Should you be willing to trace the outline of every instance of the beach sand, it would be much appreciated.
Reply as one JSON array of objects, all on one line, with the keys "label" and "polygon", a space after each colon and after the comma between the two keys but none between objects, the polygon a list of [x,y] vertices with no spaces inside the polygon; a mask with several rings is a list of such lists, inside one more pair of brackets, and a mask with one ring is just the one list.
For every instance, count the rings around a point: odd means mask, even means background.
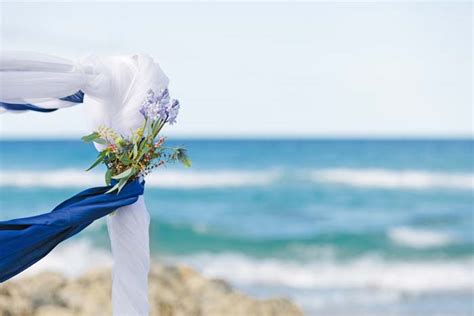
[{"label": "beach sand", "polygon": [[[237,292],[223,281],[206,279],[195,271],[185,266],[165,266],[153,263],[149,276],[149,299],[151,310],[151,315],[170,316],[219,316],[223,315],[262,316],[297,316],[302,315],[300,309],[288,300],[283,298],[278,298],[263,300],[258,300]],[[0,315],[17,316],[46,316],[111,315],[111,275],[110,270],[105,268],[88,272],[77,278],[68,278],[56,272],[42,272],[34,275],[8,281],[0,285]]]}]

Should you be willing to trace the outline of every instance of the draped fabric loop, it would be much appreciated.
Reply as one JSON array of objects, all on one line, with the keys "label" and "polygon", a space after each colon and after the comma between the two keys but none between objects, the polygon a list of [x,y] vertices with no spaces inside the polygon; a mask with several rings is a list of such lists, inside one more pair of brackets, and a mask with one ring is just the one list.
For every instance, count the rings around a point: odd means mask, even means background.
[{"label": "draped fabric loop", "polygon": [[[125,137],[129,136],[134,130],[142,125],[144,118],[138,111],[149,89],[156,91],[167,88],[169,80],[156,62],[148,55],[100,56],[93,55],[78,59],[72,60],[36,53],[14,52],[4,52],[0,59],[0,112],[19,112],[28,110],[48,112],[82,103],[86,111],[90,130],[95,130],[102,125],[112,128]],[[118,206],[115,214],[106,218],[114,259],[112,297],[114,315],[147,315],[149,310],[147,299],[147,278],[149,267],[149,215],[145,205],[144,199],[141,195],[134,203]],[[102,149],[102,145],[95,144],[98,151]]]}]

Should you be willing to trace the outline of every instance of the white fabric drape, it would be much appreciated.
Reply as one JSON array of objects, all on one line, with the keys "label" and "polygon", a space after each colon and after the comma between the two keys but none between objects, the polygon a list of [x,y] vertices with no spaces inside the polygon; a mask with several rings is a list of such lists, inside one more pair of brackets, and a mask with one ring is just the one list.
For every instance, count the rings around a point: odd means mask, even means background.
[{"label": "white fabric drape", "polygon": [[143,196],[140,196],[138,201],[131,205],[121,208],[112,215],[107,217],[107,225],[114,259],[112,283],[113,311],[113,315],[148,315],[149,313],[147,278],[150,264],[149,259],[149,234],[148,229],[150,221],[149,213],[146,208]]},{"label": "white fabric drape", "polygon": [[72,95],[88,85],[96,76],[91,69],[83,68],[79,69],[74,61],[46,55],[42,54],[22,52],[2,52],[0,60],[0,101],[10,103],[27,103],[36,105],[45,108],[61,108],[74,105],[76,104],[58,99],[60,98]]},{"label": "white fabric drape", "polygon": [[[120,134],[127,136],[143,124],[143,117],[138,111],[149,88],[157,91],[168,86],[168,79],[159,67],[150,57],[139,55],[134,56],[111,57],[103,58],[93,57],[82,60],[82,65],[99,69],[103,77],[96,79],[96,84],[91,88],[96,93],[85,95],[84,104],[93,128],[103,125],[111,127]],[[114,315],[148,315],[149,311],[147,294],[148,290],[147,278],[149,269],[149,216],[144,201],[142,196],[136,203],[119,209],[115,215],[108,217],[107,221],[114,259],[112,297]]]},{"label": "white fabric drape", "polygon": [[[41,54],[12,52],[2,54],[0,61],[0,101],[15,103],[27,102],[43,108],[58,108],[69,106],[70,102],[61,101],[60,98],[71,95],[80,90],[84,92],[84,106],[87,112],[91,131],[102,125],[110,127],[125,137],[129,135],[143,123],[143,117],[138,110],[149,89],[158,91],[167,87],[168,79],[159,66],[149,57],[145,55],[100,57],[91,56],[73,61]],[[149,309],[147,296],[148,288],[147,280],[150,262],[149,251],[149,215],[142,195],[137,202],[129,206],[117,209],[114,215],[108,216],[107,223],[114,260],[113,272],[112,301],[114,315],[148,315]],[[101,149],[100,145],[96,145],[97,149]]]}]

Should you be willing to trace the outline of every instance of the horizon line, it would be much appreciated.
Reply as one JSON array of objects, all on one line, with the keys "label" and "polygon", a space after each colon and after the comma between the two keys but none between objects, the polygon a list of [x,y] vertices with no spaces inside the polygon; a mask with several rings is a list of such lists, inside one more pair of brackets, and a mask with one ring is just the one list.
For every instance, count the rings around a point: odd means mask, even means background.
[{"label": "horizon line", "polygon": [[[428,135],[409,135],[405,134],[393,135],[365,135],[361,134],[357,135],[333,134],[320,135],[225,135],[221,136],[211,135],[182,135],[166,136],[170,140],[227,140],[474,140],[474,135],[465,134],[453,135],[438,134]],[[32,135],[30,136],[23,135],[15,136],[10,135],[6,136],[0,136],[0,141],[81,141],[81,136],[65,135],[67,136],[51,136],[47,135],[37,136]]]}]

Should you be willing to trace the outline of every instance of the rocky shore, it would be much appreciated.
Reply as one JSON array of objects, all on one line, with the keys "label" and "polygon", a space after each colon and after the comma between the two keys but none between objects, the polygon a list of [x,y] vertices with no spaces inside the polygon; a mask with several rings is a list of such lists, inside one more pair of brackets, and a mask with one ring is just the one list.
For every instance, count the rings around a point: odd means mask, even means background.
[{"label": "rocky shore", "polygon": [[[237,292],[223,281],[206,279],[195,271],[186,267],[167,267],[155,264],[150,271],[149,280],[149,299],[151,307],[151,315],[168,316],[289,316],[302,316],[301,310],[285,298],[258,300]],[[46,316],[111,315],[110,293],[111,287],[110,269],[103,269],[88,273],[78,278],[67,278],[57,273],[45,272],[29,277],[8,281],[0,285],[0,316]]]}]

